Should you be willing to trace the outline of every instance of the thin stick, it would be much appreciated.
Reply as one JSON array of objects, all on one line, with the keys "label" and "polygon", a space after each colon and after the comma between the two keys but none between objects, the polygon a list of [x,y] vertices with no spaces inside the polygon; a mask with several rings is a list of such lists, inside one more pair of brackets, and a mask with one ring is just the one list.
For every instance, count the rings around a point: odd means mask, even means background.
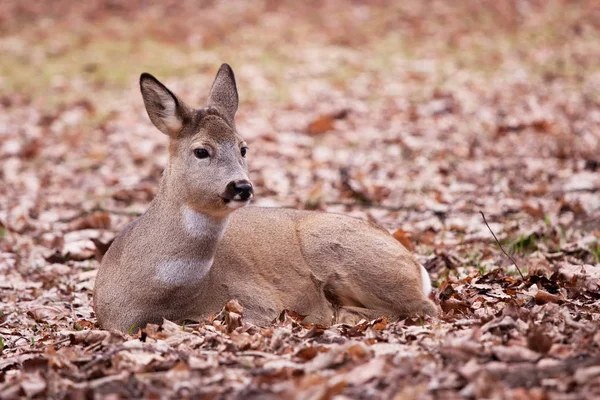
[{"label": "thin stick", "polygon": [[484,222],[500,248],[505,255],[512,261],[523,280],[525,280],[525,278],[516,262],[504,249],[494,233],[490,227],[483,212],[481,210],[480,213],[482,215],[483,219]]}]

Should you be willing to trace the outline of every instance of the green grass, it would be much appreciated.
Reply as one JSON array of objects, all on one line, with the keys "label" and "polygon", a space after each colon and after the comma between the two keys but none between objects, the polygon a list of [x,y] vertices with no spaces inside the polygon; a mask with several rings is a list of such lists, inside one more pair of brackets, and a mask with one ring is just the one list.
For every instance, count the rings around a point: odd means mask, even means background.
[{"label": "green grass", "polygon": [[[275,85],[267,95],[277,102],[287,102],[289,97],[285,72],[303,62],[283,45],[308,49],[317,45],[323,48],[339,49],[345,46],[326,41],[322,43],[302,42],[302,37],[318,28],[320,15],[305,17],[297,25],[281,28],[280,36],[252,23],[233,31],[225,39],[206,45],[191,44],[182,38],[162,38],[148,32],[148,23],[133,24],[128,20],[110,17],[93,26],[75,27],[71,31],[66,23],[47,29],[36,27],[28,30],[26,24],[0,39],[2,54],[0,69],[5,92],[20,92],[37,97],[52,89],[52,95],[45,96],[46,103],[53,104],[81,98],[82,93],[55,89],[61,82],[82,81],[84,90],[91,89],[86,95],[97,105],[99,92],[132,87],[141,71],[148,71],[163,79],[178,76],[188,76],[215,69],[216,60],[224,60],[239,65],[247,63],[259,67]],[[421,22],[427,29],[435,27],[436,35],[419,33],[412,37],[408,29],[382,31],[377,28],[393,21],[396,8],[373,8],[373,19],[361,26],[354,26],[357,35],[366,38],[354,45],[356,51],[364,55],[359,62],[338,61],[327,73],[330,82],[343,88],[366,71],[386,72],[384,78],[395,79],[394,72],[398,71],[397,60],[418,61],[410,70],[429,82],[423,86],[443,88],[452,84],[456,67],[489,76],[501,72],[502,63],[509,59],[516,59],[533,74],[541,77],[550,74],[575,78],[600,70],[600,64],[574,62],[577,49],[570,50],[570,41],[581,46],[591,41],[594,31],[573,36],[572,28],[567,22],[579,21],[582,12],[579,6],[560,8],[550,5],[534,19],[537,23],[507,28],[493,8],[484,8],[483,12],[473,13],[465,2],[459,29],[456,39],[439,34],[445,31],[453,32],[458,28],[454,23],[445,28],[446,21],[427,18]],[[435,61],[432,73],[420,70],[422,60]],[[538,59],[533,49],[549,49],[547,59]],[[340,14],[340,23],[352,26],[354,19]],[[248,90],[245,99],[251,101],[262,100]],[[284,42],[286,35],[293,38],[294,44]],[[381,97],[374,92],[372,102]],[[591,48],[592,53],[600,50],[597,46]],[[259,17],[249,13],[248,19]]]},{"label": "green grass", "polygon": [[[163,81],[175,77],[184,78],[204,73],[208,71],[215,72],[219,61],[228,61],[234,65],[257,64],[275,83],[274,90],[267,93],[256,93],[250,88],[245,91],[244,102],[257,102],[263,100],[265,95],[270,97],[266,100],[284,103],[290,100],[289,85],[278,82],[284,78],[284,72],[294,64],[281,55],[269,53],[269,49],[262,49],[264,55],[255,60],[248,60],[249,56],[242,53],[238,54],[224,55],[231,52],[227,49],[218,47],[208,51],[204,49],[193,48],[184,43],[179,44],[167,43],[150,38],[140,41],[132,39],[114,40],[98,38],[84,44],[79,44],[75,33],[62,32],[61,38],[66,37],[66,49],[58,54],[50,55],[47,51],[48,43],[26,43],[32,47],[30,53],[3,52],[0,67],[0,74],[3,78],[3,92],[9,93],[14,92],[44,100],[44,107],[51,110],[60,108],[67,104],[86,99],[96,107],[96,111],[89,118],[88,125],[95,126],[110,118],[110,114],[103,110],[103,103],[114,99],[116,93],[135,86],[141,72],[150,72]],[[34,54],[43,54],[41,63]],[[77,90],[74,90],[74,82],[77,82]],[[0,37],[0,50],[3,41]]]},{"label": "green grass", "polygon": [[[0,74],[7,77],[8,89],[16,91],[26,91],[47,90],[62,80],[80,79],[94,86],[121,88],[131,85],[133,77],[137,77],[142,70],[148,70],[159,76],[169,76],[188,73],[192,70],[197,72],[203,65],[189,56],[189,50],[184,46],[165,45],[157,41],[147,40],[140,42],[129,40],[116,40],[98,39],[82,45],[77,43],[76,38],[66,33],[66,49],[59,54],[53,55],[47,52],[45,43],[34,44],[27,55],[7,52],[3,56],[3,61],[0,65]],[[44,62],[38,62],[32,54],[45,54]]]},{"label": "green grass", "polygon": [[128,335],[131,336],[133,335],[134,330],[136,327],[135,323],[131,325],[128,330]]},{"label": "green grass", "polygon": [[537,240],[539,239],[536,234],[532,234],[527,236],[521,235],[519,239],[509,245],[509,252],[514,253],[521,255],[525,255],[537,250],[538,246],[537,245]]},{"label": "green grass", "polygon": [[599,242],[590,247],[590,252],[591,251],[594,257],[596,263],[600,264],[600,242]]},{"label": "green grass", "polygon": [[484,275],[488,272],[488,268],[487,270],[486,266],[480,264],[476,264],[476,266],[475,266],[478,271],[480,275]]},{"label": "green grass", "polygon": [[[505,271],[506,275],[507,275],[514,278],[519,278],[522,276],[521,275],[517,269],[518,268],[511,268],[509,269],[505,269]],[[523,265],[520,265],[519,267],[524,277],[527,277],[528,273],[528,270],[523,268]]]},{"label": "green grass", "polygon": [[551,218],[549,215],[550,214],[545,214],[544,217],[544,222],[546,226],[546,227],[550,228],[552,227],[552,223]]}]

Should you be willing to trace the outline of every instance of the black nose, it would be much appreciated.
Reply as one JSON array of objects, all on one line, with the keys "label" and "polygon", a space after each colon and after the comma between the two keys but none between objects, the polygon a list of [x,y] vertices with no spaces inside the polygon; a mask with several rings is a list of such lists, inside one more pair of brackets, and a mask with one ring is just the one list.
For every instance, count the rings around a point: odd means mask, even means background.
[{"label": "black nose", "polygon": [[253,193],[253,189],[252,185],[249,181],[245,180],[237,180],[229,183],[227,186],[226,192],[224,197],[229,200],[236,200],[245,201],[249,199]]},{"label": "black nose", "polygon": [[237,183],[236,181],[234,188],[236,195],[239,195],[242,200],[246,200],[250,198],[253,192],[253,188],[251,183],[247,181],[238,181]]}]

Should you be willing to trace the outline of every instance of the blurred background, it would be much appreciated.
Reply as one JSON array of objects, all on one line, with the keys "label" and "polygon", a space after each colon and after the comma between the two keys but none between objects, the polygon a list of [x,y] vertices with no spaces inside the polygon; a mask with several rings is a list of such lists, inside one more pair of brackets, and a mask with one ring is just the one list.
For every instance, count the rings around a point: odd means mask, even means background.
[{"label": "blurred background", "polygon": [[[3,0],[0,7],[0,222],[25,254],[54,250],[63,254],[94,250],[90,237],[110,238],[144,209],[154,195],[166,158],[166,138],[149,123],[138,88],[139,73],[152,72],[191,106],[203,106],[214,75],[222,61],[231,64],[237,77],[241,100],[237,121],[239,131],[249,144],[250,175],[257,188],[256,204],[340,211],[374,220],[427,255],[439,247],[467,243],[490,237],[477,212],[485,209],[497,231],[525,235],[524,228],[552,220],[592,231],[597,228],[600,149],[600,10],[598,1],[535,0],[387,1],[116,1],[112,0],[33,2]],[[67,236],[75,227],[90,233]],[[3,256],[15,261],[12,249]]]},{"label": "blurred background", "polygon": [[[258,205],[324,210],[357,216],[380,224],[417,256],[433,279],[435,301],[443,311],[438,321],[394,326],[388,341],[398,344],[373,364],[359,352],[364,369],[347,377],[346,396],[368,397],[380,390],[405,390],[399,398],[416,398],[425,392],[440,398],[468,397],[541,399],[565,391],[561,398],[591,398],[598,386],[598,299],[600,276],[600,0],[306,1],[143,1],[139,0],[35,1],[0,0],[0,354],[38,358],[14,358],[0,366],[0,398],[73,393],[74,387],[103,390],[121,379],[129,397],[142,397],[130,388],[165,379],[165,387],[219,390],[222,380],[237,391],[250,380],[258,396],[269,382],[288,380],[289,393],[331,396],[344,390],[337,350],[329,352],[332,370],[321,367],[304,381],[286,365],[301,353],[277,345],[282,369],[256,369],[234,345],[211,340],[201,343],[227,361],[195,364],[196,375],[187,375],[178,340],[164,363],[151,354],[127,357],[119,341],[109,345],[75,338],[77,331],[97,328],[92,302],[95,274],[102,255],[122,228],[145,211],[155,194],[167,157],[167,138],[149,122],[137,84],[141,72],[151,72],[191,106],[202,107],[219,66],[227,61],[234,69],[241,98],[236,127],[249,146],[247,158]],[[498,246],[480,216],[481,210],[508,253],[521,265],[524,280]],[[295,329],[295,343],[305,345],[311,336]],[[382,340],[369,326],[360,340]],[[505,390],[516,385],[533,389],[505,395]],[[273,342],[289,337],[270,332]],[[134,366],[144,373],[122,375]],[[114,368],[102,372],[108,359]],[[350,329],[346,335],[363,335]]]}]

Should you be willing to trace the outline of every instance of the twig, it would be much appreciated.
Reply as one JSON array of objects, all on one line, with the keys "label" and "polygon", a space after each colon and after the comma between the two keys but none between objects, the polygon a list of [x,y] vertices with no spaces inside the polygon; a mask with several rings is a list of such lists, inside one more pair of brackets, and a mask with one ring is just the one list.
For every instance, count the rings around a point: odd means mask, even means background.
[{"label": "twig", "polygon": [[64,338],[59,340],[51,344],[54,346],[60,345],[60,344],[68,342],[71,340],[70,337],[66,337]]},{"label": "twig", "polygon": [[490,227],[483,212],[481,210],[480,213],[482,215],[483,219],[484,222],[500,248],[505,255],[512,261],[523,280],[525,280],[525,278],[515,260],[506,252],[494,233]]}]

